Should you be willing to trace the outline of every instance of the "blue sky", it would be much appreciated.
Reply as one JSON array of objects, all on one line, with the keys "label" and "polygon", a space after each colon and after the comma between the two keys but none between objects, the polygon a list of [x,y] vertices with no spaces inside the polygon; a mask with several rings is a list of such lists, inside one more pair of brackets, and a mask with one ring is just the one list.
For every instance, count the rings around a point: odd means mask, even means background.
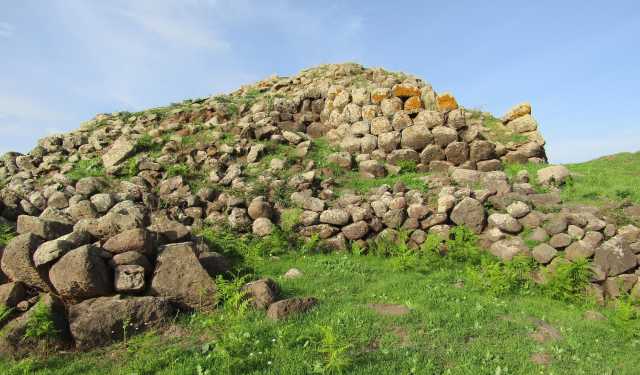
[{"label": "blue sky", "polygon": [[272,74],[291,75],[302,69],[324,63],[354,61],[366,65],[408,72],[426,79],[438,92],[452,91],[464,106],[484,109],[500,115],[513,105],[528,100],[548,142],[547,150],[552,162],[579,162],[610,153],[640,150],[639,91],[640,85],[640,4],[636,1],[490,1],[354,1],[144,0],[20,0],[0,0],[0,152],[11,150],[28,152],[38,139],[48,134],[73,130],[97,113],[141,109],[228,91]]}]

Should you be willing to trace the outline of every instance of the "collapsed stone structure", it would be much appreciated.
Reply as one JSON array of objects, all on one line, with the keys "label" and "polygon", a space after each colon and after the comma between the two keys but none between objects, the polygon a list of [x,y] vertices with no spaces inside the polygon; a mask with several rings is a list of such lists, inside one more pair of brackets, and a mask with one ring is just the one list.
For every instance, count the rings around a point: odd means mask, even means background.
[{"label": "collapsed stone structure", "polygon": [[[527,103],[516,106],[500,120],[487,113],[460,107],[452,94],[437,94],[429,84],[415,77],[347,63],[310,68],[291,78],[273,77],[232,93],[136,113],[100,114],[72,133],[43,138],[29,154],[7,153],[0,161],[2,223],[13,226],[17,234],[2,251],[0,302],[14,310],[4,328],[9,334],[0,340],[0,351],[20,354],[20,339],[38,300],[53,309],[61,336],[59,346],[72,342],[81,350],[121,338],[123,323],[140,330],[158,323],[178,310],[210,309],[215,306],[216,285],[212,277],[229,271],[229,261],[208,247],[198,231],[205,226],[227,226],[236,232],[267,236],[283,224],[286,215],[296,214],[293,230],[301,236],[320,238],[322,246],[340,251],[355,243],[364,248],[376,238],[407,232],[410,246],[419,247],[431,233],[446,238],[454,225],[464,225],[479,234],[486,249],[506,261],[524,253],[550,269],[582,257],[593,258],[594,276],[590,291],[599,298],[615,297],[624,291],[640,296],[637,267],[640,250],[640,230],[633,226],[618,226],[593,208],[563,206],[557,189],[570,175],[564,166],[542,168],[535,177],[522,172],[510,180],[502,170],[505,163],[545,163],[544,141]],[[277,288],[271,280],[262,280],[246,287],[256,307],[270,309],[268,315],[277,318],[297,309],[305,310],[317,302],[313,298],[277,301]],[[409,170],[421,187],[408,187],[399,179],[391,186],[384,184],[365,192],[343,187],[345,180],[392,178]],[[546,192],[537,191],[537,184],[548,187]]]}]

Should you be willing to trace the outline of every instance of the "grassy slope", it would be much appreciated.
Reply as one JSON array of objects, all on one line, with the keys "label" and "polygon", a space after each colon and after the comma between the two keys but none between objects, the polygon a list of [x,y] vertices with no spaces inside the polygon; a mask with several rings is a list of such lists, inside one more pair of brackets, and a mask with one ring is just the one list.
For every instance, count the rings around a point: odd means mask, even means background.
[{"label": "grassy slope", "polygon": [[[587,162],[566,165],[572,173],[573,179],[562,191],[563,198],[566,202],[605,206],[611,203],[626,201],[635,204],[640,204],[640,152],[634,153],[623,153],[607,156]],[[506,168],[506,173],[512,176],[519,170],[524,169],[529,170],[530,176],[535,178],[537,170],[547,165],[540,165],[530,164],[528,165],[511,165]]]},{"label": "grassy slope", "polygon": [[[127,346],[120,344],[92,353],[63,355],[44,359],[0,364],[2,374],[38,373],[77,374],[133,373],[138,374],[193,374],[211,367],[210,373],[267,374],[303,374],[312,372],[327,362],[318,345],[320,326],[328,329],[338,338],[334,348],[349,345],[343,357],[352,362],[343,366],[344,372],[358,374],[532,374],[536,373],[575,374],[637,374],[637,363],[629,356],[638,350],[640,329],[637,323],[620,320],[615,310],[601,310],[609,319],[605,321],[583,320],[584,312],[593,307],[570,305],[532,292],[498,298],[457,285],[466,277],[461,266],[448,266],[427,271],[396,271],[392,259],[367,256],[333,254],[308,256],[287,256],[254,264],[258,274],[275,278],[282,287],[285,295],[297,296],[314,295],[320,299],[320,305],[310,313],[279,323],[270,322],[260,313],[252,312],[236,321],[232,319],[221,322],[209,316],[196,316],[191,323],[183,321],[167,333],[151,333],[131,339]],[[223,370],[220,356],[213,359],[202,353],[202,343],[215,338],[238,360],[231,371]],[[529,336],[536,328],[535,319],[542,319],[560,331],[562,339],[539,344]],[[379,316],[365,306],[369,303],[388,303],[403,304],[412,308],[409,315],[398,317]],[[546,368],[529,361],[533,353],[546,353],[551,356],[551,364]],[[301,279],[287,280],[280,276],[291,267],[297,267],[305,273]],[[202,323],[208,321],[213,324],[202,329]]]}]

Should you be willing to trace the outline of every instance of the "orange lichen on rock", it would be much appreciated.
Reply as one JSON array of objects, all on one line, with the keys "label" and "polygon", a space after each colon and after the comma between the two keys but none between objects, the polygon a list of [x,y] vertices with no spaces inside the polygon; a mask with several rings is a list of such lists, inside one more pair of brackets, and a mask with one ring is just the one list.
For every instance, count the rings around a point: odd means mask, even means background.
[{"label": "orange lichen on rock", "polygon": [[419,111],[422,107],[422,102],[419,96],[413,96],[411,97],[405,101],[404,106],[404,110],[408,112],[409,113],[415,113]]},{"label": "orange lichen on rock", "polygon": [[404,98],[419,96],[421,93],[419,88],[412,85],[403,84],[399,84],[394,86],[392,90],[394,96]]},{"label": "orange lichen on rock", "polygon": [[454,110],[458,108],[459,107],[457,102],[454,96],[450,93],[444,93],[440,95],[438,95],[437,100],[438,109],[441,111],[450,110]]}]

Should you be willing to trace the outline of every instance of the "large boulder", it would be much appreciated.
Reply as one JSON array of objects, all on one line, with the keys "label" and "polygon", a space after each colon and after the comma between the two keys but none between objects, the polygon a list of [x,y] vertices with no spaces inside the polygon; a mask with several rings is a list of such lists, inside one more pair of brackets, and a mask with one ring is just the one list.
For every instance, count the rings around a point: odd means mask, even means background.
[{"label": "large boulder", "polygon": [[102,297],[86,300],[69,308],[69,320],[70,330],[77,348],[84,350],[107,344],[121,339],[125,334],[129,336],[167,321],[173,317],[173,310],[168,299],[148,296],[123,298],[119,296]]},{"label": "large boulder", "polygon": [[134,228],[136,229],[131,229],[118,234],[110,238],[104,243],[103,248],[113,254],[117,254],[134,251],[144,254],[151,254],[153,249],[153,241],[148,231],[142,228]]},{"label": "large boulder", "polygon": [[619,275],[636,267],[638,262],[637,258],[626,242],[621,237],[613,237],[599,246],[595,252],[594,265],[600,268],[609,277]]},{"label": "large boulder", "polygon": [[60,296],[67,300],[76,301],[101,296],[107,295],[112,292],[112,279],[111,272],[105,261],[101,256],[99,249],[91,245],[86,245],[70,251],[51,267],[49,275],[52,284]]},{"label": "large boulder", "polygon": [[569,170],[563,166],[560,165],[556,166],[551,166],[538,170],[537,173],[538,183],[545,185],[549,185],[553,184],[557,185],[561,185],[569,178],[570,174]]},{"label": "large boulder", "polygon": [[466,197],[455,206],[451,213],[451,220],[458,225],[465,225],[476,233],[481,233],[485,224],[485,213],[484,206],[478,200],[468,197]]},{"label": "large boulder", "polygon": [[495,213],[490,215],[488,219],[489,225],[497,228],[504,232],[514,234],[519,233],[522,229],[522,225],[514,218],[510,214]]},{"label": "large boulder", "polygon": [[308,297],[304,298],[292,298],[279,301],[271,304],[267,311],[267,316],[273,320],[279,320],[284,319],[294,314],[306,312],[316,305],[318,301],[312,297]]},{"label": "large boulder", "polygon": [[120,163],[130,156],[135,149],[135,143],[129,140],[127,136],[122,136],[115,141],[110,148],[106,153],[102,155],[102,161],[105,167],[106,168],[110,168]]},{"label": "large boulder", "polygon": [[504,124],[516,119],[523,116],[531,114],[531,105],[526,102],[517,105],[511,108],[503,117]]},{"label": "large boulder", "polygon": [[37,248],[42,244],[42,239],[30,233],[26,233],[13,238],[7,245],[3,252],[1,262],[1,270],[13,281],[19,281],[29,286],[44,290],[50,290],[46,281],[46,274],[42,274],[35,266],[33,262],[32,257]]},{"label": "large boulder", "polygon": [[68,251],[89,243],[92,239],[90,233],[83,231],[74,231],[57,239],[46,242],[40,245],[36,250],[33,256],[34,265],[37,267],[50,263],[58,259]]},{"label": "large boulder", "polygon": [[44,219],[37,217],[25,215],[19,215],[17,222],[17,233],[22,234],[31,233],[46,240],[51,240],[57,238],[70,232],[73,230],[73,225],[70,224],[52,220]]},{"label": "large boulder", "polygon": [[247,283],[242,288],[243,293],[244,291],[246,297],[254,308],[265,310],[277,299],[279,290],[277,284],[269,278],[262,279]]},{"label": "large boulder", "polygon": [[199,262],[195,254],[194,246],[192,242],[165,245],[160,248],[150,290],[153,295],[166,297],[182,308],[189,309],[205,309],[212,308],[216,303],[216,284]]}]

